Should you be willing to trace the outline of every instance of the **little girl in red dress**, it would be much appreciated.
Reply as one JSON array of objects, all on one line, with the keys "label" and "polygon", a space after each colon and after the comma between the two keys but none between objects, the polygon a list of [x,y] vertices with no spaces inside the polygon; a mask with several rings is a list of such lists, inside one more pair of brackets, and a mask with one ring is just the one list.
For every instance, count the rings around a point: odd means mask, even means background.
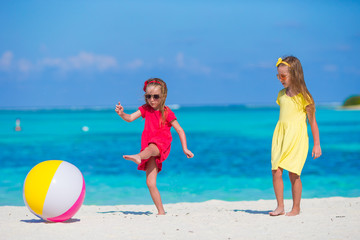
[{"label": "little girl in red dress", "polygon": [[156,179],[158,172],[160,172],[162,168],[162,162],[169,156],[172,138],[170,130],[173,126],[178,134],[185,154],[188,158],[192,158],[194,155],[187,147],[186,137],[185,133],[179,124],[174,114],[169,107],[165,106],[165,102],[167,95],[167,87],[165,82],[158,78],[151,78],[144,82],[145,100],[146,104],[142,106],[135,112],[131,114],[124,113],[124,109],[119,102],[115,110],[122,119],[128,122],[131,122],[141,117],[145,118],[145,126],[142,134],[141,147],[140,153],[133,155],[124,155],[123,157],[134,162],[138,165],[138,169],[146,171],[147,183],[151,196],[158,211],[158,215],[164,215],[165,213],[161,199],[161,197],[156,185]]}]

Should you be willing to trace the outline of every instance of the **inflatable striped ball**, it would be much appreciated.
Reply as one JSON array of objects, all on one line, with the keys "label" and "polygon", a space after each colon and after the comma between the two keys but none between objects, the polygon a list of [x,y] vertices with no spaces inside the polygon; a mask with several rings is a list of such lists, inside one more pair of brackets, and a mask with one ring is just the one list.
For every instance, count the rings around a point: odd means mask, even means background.
[{"label": "inflatable striped ball", "polygon": [[65,161],[57,160],[49,160],[40,163],[33,167],[27,175],[24,183],[23,192],[23,196],[25,204],[33,214],[47,221],[54,222],[60,222],[65,221],[73,217],[80,208],[83,202],[85,195],[85,182],[82,174],[76,166]]}]

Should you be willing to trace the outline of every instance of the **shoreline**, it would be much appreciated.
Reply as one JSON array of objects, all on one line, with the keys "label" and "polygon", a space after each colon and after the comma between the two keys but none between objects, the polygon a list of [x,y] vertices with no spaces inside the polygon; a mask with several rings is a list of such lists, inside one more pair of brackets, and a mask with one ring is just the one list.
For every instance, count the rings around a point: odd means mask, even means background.
[{"label": "shoreline", "polygon": [[[15,111],[16,112],[47,112],[51,111],[66,112],[82,111],[107,112],[114,112],[114,107],[107,105],[101,106],[4,106],[0,107],[0,111],[9,112]],[[260,108],[271,109],[278,109],[278,105],[272,103],[242,103],[206,104],[181,104],[173,103],[165,104],[169,107],[174,110],[185,109],[195,109],[224,108],[249,109],[256,109]],[[323,109],[343,109],[349,108],[360,109],[360,105],[347,106],[343,106],[341,102],[323,102],[321,103],[317,103],[316,107]],[[142,103],[137,104],[124,106],[128,110],[136,110]]]},{"label": "shoreline", "polygon": [[[325,198],[302,199],[301,204],[302,209],[300,215],[293,217],[280,216],[271,218],[267,213],[276,207],[276,200],[240,201],[231,202],[215,200],[197,203],[177,203],[164,205],[167,215],[157,217],[155,205],[123,205],[109,206],[83,205],[77,214],[71,219],[63,223],[47,223],[33,215],[25,206],[0,206],[0,225],[1,239],[46,239],[50,238],[55,239],[154,239],[281,239],[287,238],[298,239],[356,239],[360,233],[358,226],[360,225],[360,197],[351,198],[337,197]],[[292,207],[292,200],[286,198],[285,203],[286,212]]]},{"label": "shoreline", "polygon": [[350,106],[341,106],[340,108],[343,110],[360,110],[360,105],[354,105]]}]

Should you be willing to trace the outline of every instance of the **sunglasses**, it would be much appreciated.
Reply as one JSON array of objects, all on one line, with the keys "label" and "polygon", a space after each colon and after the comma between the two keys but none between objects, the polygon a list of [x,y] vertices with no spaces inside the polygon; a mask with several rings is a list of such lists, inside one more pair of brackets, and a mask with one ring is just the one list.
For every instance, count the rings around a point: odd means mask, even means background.
[{"label": "sunglasses", "polygon": [[146,94],[145,97],[147,99],[151,99],[152,96],[154,100],[158,100],[160,97],[160,95],[156,94],[152,95],[150,94]]},{"label": "sunglasses", "polygon": [[281,74],[277,74],[277,78],[280,80],[286,80],[288,76],[289,75]]}]

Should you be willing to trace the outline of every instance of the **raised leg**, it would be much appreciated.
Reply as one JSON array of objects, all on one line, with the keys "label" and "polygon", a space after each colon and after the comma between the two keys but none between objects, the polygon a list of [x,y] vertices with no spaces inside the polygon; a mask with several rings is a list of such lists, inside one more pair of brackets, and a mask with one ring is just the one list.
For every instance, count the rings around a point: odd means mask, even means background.
[{"label": "raised leg", "polygon": [[154,144],[148,144],[150,145],[138,154],[134,155],[124,155],[123,158],[127,160],[133,161],[134,162],[138,165],[140,164],[142,159],[147,159],[154,156],[158,156],[160,153],[158,147]]}]

